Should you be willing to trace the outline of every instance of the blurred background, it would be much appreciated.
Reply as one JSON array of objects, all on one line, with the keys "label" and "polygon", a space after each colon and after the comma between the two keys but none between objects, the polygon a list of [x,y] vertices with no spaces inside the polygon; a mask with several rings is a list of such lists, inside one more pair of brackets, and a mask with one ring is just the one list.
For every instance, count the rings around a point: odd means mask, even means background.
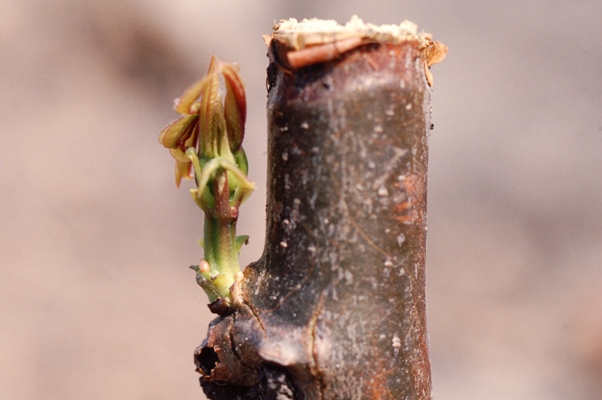
[{"label": "blurred background", "polygon": [[0,161],[0,399],[204,399],[192,361],[193,350],[203,339],[212,316],[188,266],[203,255],[195,241],[202,236],[202,216],[188,195],[188,182],[178,191],[174,184],[172,159],[156,140],[161,129],[176,116],[172,101],[205,72],[211,55],[240,63],[250,107],[245,145],[257,191],[243,207],[239,233],[252,235],[242,254],[243,264],[258,259],[263,249],[266,159],[266,48],[261,38],[279,18],[327,18],[345,22],[354,14],[379,25],[409,19],[451,48],[446,61],[434,66],[433,129],[430,141],[428,272],[428,302],[435,399],[601,399],[602,395],[602,93],[601,1],[595,0],[564,2],[532,1],[304,1],[103,0],[0,0]]}]

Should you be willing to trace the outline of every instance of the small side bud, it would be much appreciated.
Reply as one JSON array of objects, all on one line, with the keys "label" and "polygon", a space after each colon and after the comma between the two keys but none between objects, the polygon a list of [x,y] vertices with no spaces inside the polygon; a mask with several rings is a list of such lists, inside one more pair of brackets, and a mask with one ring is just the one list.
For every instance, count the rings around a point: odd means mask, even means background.
[{"label": "small side bud", "polygon": [[210,266],[208,262],[206,260],[202,259],[199,264],[199,272],[204,273],[209,273],[210,271]]}]

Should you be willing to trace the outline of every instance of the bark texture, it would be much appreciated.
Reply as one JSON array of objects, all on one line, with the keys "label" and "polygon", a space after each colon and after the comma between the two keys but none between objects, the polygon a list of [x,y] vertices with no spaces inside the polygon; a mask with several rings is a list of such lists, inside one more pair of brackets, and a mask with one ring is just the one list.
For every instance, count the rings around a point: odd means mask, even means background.
[{"label": "bark texture", "polygon": [[272,44],[272,61],[268,70],[268,122],[269,126],[267,232],[264,254],[260,260],[246,268],[244,280],[232,288],[236,306],[212,322],[207,339],[196,351],[195,359],[205,393],[212,399],[430,399],[431,384],[426,325],[425,282],[427,135],[430,125],[430,90],[426,79],[422,51],[414,40],[398,44],[366,43],[334,60],[289,71],[279,61],[282,51]]}]

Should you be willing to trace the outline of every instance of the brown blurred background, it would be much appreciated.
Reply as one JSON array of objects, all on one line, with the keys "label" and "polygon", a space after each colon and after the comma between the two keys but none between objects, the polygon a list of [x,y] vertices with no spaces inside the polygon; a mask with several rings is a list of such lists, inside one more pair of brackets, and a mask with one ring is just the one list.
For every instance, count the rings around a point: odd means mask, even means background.
[{"label": "brown blurred background", "polygon": [[312,1],[300,2],[233,0],[226,1],[0,0],[0,260],[0,400],[118,399],[203,399],[191,353],[204,337],[209,319],[205,296],[188,267],[203,255],[195,240],[202,235],[202,217],[185,188],[175,190],[170,156],[157,142],[158,132],[175,116],[171,101],[205,72],[211,54],[239,63],[248,91],[249,115],[246,142],[256,192],[243,208],[239,232],[251,234],[251,243],[241,253],[244,264],[259,258],[263,246],[266,156],[265,86],[266,50],[261,38],[279,18],[322,17],[346,22],[353,13],[373,23],[398,23],[408,18],[451,48],[447,60],[435,68],[429,181],[428,302],[435,399],[601,399],[602,395],[602,83],[601,1],[595,0],[564,2],[528,1]]}]

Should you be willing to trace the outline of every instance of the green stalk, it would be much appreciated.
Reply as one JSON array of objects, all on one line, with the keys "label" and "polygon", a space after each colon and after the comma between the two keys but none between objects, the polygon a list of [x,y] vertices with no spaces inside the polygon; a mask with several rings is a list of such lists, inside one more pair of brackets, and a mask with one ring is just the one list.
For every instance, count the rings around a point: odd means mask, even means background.
[{"label": "green stalk", "polygon": [[236,244],[236,219],[225,220],[212,215],[212,213],[205,213],[204,238],[205,259],[209,264],[211,269],[209,273],[203,274],[206,281],[201,285],[209,297],[210,303],[220,297],[225,298],[229,297],[229,290],[235,281],[235,274],[240,271],[238,260],[238,252]]}]

